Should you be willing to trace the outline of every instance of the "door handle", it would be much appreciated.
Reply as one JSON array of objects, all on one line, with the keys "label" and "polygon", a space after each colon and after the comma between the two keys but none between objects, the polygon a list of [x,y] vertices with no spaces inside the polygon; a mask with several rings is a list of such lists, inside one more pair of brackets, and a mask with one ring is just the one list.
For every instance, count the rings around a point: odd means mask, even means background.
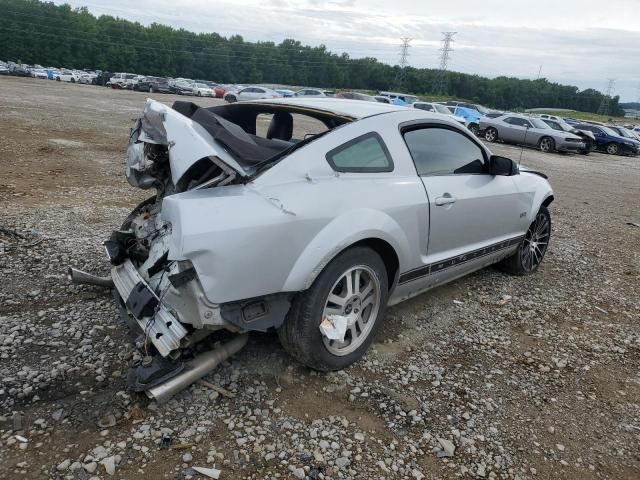
[{"label": "door handle", "polygon": [[441,197],[437,197],[435,200],[435,205],[437,206],[441,206],[449,204],[452,204],[456,202],[456,198],[448,194],[445,194],[445,195]]}]

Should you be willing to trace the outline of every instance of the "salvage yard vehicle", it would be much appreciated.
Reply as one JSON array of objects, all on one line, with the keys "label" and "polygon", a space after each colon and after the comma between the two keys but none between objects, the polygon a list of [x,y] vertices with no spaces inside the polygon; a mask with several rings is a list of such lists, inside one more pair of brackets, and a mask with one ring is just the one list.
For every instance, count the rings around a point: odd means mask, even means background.
[{"label": "salvage yard vehicle", "polygon": [[597,150],[613,155],[638,155],[640,151],[636,142],[631,139],[619,136],[617,132],[603,125],[599,125],[591,123],[583,123],[575,125],[575,128],[585,131],[589,131],[594,134]]},{"label": "salvage yard vehicle", "polygon": [[628,130],[624,127],[615,125],[608,125],[607,128],[613,131],[621,137],[634,144],[636,148],[636,152],[640,152],[640,142],[636,136],[632,131]]},{"label": "salvage yard vehicle", "polygon": [[584,141],[578,136],[568,132],[554,130],[540,118],[511,114],[507,114],[491,119],[484,116],[480,121],[480,128],[484,133],[484,138],[489,142],[494,142],[500,140],[504,142],[535,147],[546,153],[555,151],[562,152],[576,152],[583,151],[586,147]]},{"label": "salvage yard vehicle", "polygon": [[249,86],[238,90],[225,93],[224,98],[227,102],[232,103],[245,100],[255,100],[264,99],[279,98],[280,96],[276,91],[265,87],[255,86]]},{"label": "salvage yard vehicle", "polygon": [[203,83],[194,83],[192,87],[192,89],[193,95],[201,97],[203,96],[208,97],[214,97],[215,95],[214,90],[207,85]]},{"label": "salvage yard vehicle", "polygon": [[164,78],[158,77],[145,77],[134,86],[134,90],[147,92],[152,93],[172,93],[168,80]]},{"label": "salvage yard vehicle", "polygon": [[568,124],[561,119],[557,120],[546,118],[541,118],[545,123],[555,130],[561,132],[569,132],[581,138],[585,145],[584,149],[578,151],[585,156],[596,148],[595,137],[592,132],[585,130],[580,130]]},{"label": "salvage yard vehicle", "polygon": [[62,81],[67,82],[74,83],[78,82],[80,75],[78,72],[69,70],[61,70],[55,78],[56,81]]},{"label": "salvage yard vehicle", "polygon": [[449,105],[444,106],[449,110],[452,115],[463,118],[467,123],[467,128],[475,135],[479,135],[481,131],[480,122],[483,116],[479,111],[472,108],[461,106]]},{"label": "salvage yard vehicle", "polygon": [[467,127],[469,122],[463,117],[459,116],[453,114],[450,109],[443,105],[438,103],[417,101],[412,104],[410,107],[420,109],[425,111],[443,114],[448,116],[462,125]]},{"label": "salvage yard vehicle", "polygon": [[[203,108],[189,102],[176,102],[172,108],[149,98],[131,133],[126,171],[131,186],[157,191],[134,210],[104,244],[112,265],[111,276],[124,319],[139,331],[138,345],[154,358],[130,371],[130,385],[158,399],[196,379],[201,364],[196,358],[185,365],[187,348],[217,329],[238,332],[276,330],[285,349],[306,366],[323,371],[345,368],[362,357],[379,330],[387,307],[492,264],[516,275],[532,274],[541,266],[552,233],[548,207],[554,195],[544,175],[524,169],[508,158],[495,156],[461,124],[442,115],[380,103],[328,98],[293,98],[243,102]],[[271,117],[266,135],[257,136],[258,117]],[[310,120],[324,128],[304,133]],[[109,285],[110,279],[93,279]]]}]

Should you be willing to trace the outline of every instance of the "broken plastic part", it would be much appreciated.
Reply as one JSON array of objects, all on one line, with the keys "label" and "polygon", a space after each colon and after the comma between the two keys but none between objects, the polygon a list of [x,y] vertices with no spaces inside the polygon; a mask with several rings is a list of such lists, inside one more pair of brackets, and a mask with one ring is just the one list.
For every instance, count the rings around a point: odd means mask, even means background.
[{"label": "broken plastic part", "polygon": [[212,478],[216,480],[220,478],[221,472],[222,471],[214,468],[196,467],[192,467],[193,470],[197,472],[210,478]]},{"label": "broken plastic part", "polygon": [[335,340],[343,343],[348,323],[348,319],[346,316],[338,315],[327,315],[320,324],[320,330],[322,334],[330,340]]}]

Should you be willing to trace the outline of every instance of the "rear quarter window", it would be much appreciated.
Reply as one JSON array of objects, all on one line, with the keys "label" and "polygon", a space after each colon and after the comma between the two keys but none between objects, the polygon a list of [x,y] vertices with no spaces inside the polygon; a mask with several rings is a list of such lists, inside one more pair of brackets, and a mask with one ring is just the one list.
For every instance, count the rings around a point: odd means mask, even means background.
[{"label": "rear quarter window", "polygon": [[388,150],[381,137],[376,132],[371,132],[356,138],[328,152],[326,156],[328,162],[335,171],[342,172],[389,172],[393,171],[393,163]]}]

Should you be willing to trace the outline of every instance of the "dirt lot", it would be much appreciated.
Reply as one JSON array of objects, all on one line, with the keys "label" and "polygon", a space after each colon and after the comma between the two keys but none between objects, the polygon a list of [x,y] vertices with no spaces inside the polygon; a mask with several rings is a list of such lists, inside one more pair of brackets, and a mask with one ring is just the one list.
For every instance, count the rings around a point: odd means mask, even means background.
[{"label": "dirt lot", "polygon": [[[637,158],[544,154],[529,149],[522,152],[522,164],[547,173],[555,191],[552,245],[538,274],[518,279],[489,268],[389,310],[382,333],[366,358],[344,372],[321,375],[300,366],[285,355],[274,334],[252,334],[247,348],[207,378],[235,395],[229,398],[203,385],[193,386],[163,407],[126,390],[126,372],[131,346],[107,291],[69,285],[64,276],[68,264],[104,274],[109,269],[100,244],[146,194],[129,187],[123,175],[125,151],[131,120],[141,111],[146,94],[26,79],[0,78],[0,459],[0,478],[73,478],[169,479],[200,478],[191,466],[221,468],[223,478],[330,478],[389,479],[494,478],[639,479],[640,469],[640,229],[626,222],[640,223],[640,162]],[[521,149],[495,144],[494,151],[518,159]],[[153,95],[167,104],[176,97]],[[453,446],[452,456],[442,455]]]}]

